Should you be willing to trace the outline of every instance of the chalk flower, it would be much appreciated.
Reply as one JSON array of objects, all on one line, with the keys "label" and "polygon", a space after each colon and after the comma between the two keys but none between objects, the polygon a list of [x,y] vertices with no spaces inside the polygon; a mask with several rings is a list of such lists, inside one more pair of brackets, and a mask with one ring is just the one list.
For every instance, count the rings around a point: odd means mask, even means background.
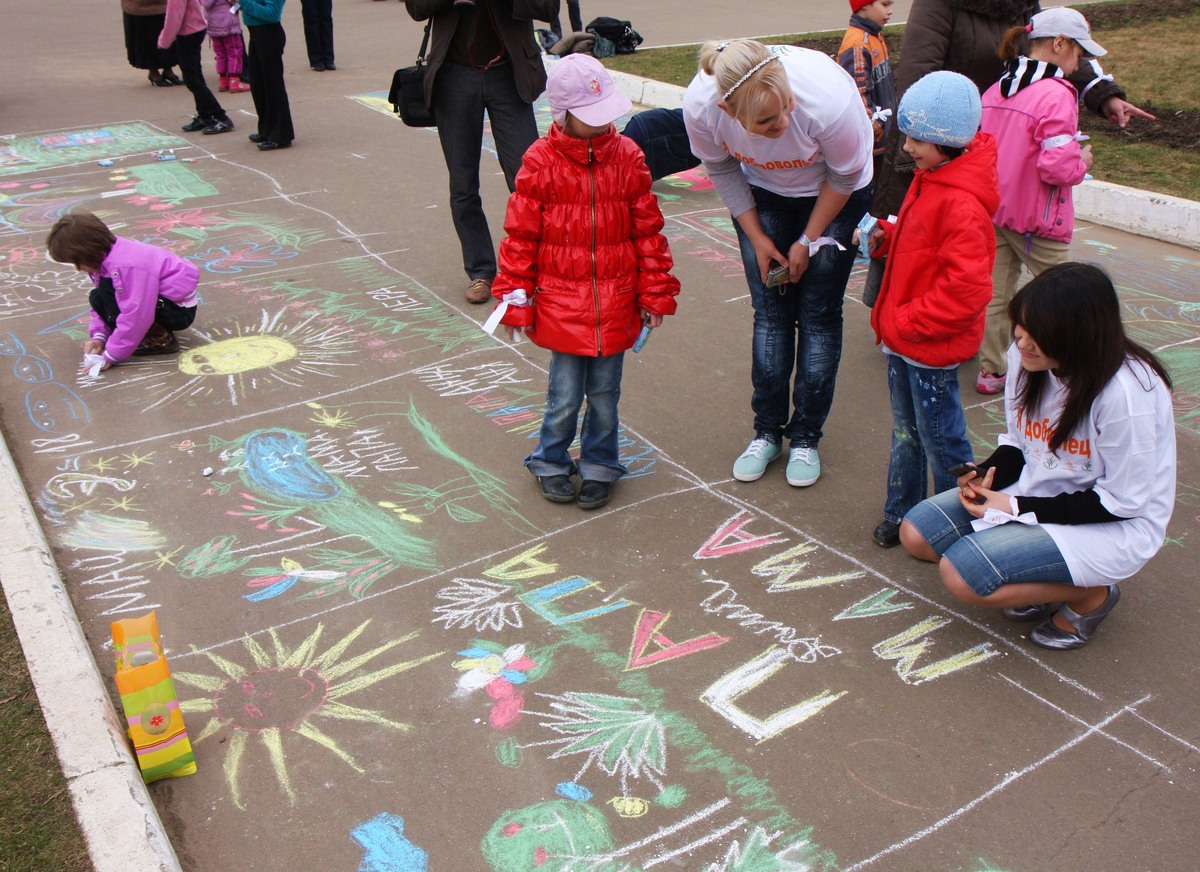
[{"label": "chalk flower", "polygon": [[522,684],[527,680],[526,674],[536,663],[526,655],[524,645],[515,645],[505,648],[487,642],[476,642],[473,646],[458,652],[463,659],[454,662],[454,668],[463,672],[457,683],[458,690],[463,694],[486,688],[492,697],[498,699],[507,696],[513,685]]}]

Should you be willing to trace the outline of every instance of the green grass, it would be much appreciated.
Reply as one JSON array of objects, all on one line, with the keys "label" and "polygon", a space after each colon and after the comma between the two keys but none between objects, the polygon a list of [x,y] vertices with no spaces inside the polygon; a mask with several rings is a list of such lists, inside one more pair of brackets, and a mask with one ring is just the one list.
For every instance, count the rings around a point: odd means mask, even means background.
[{"label": "green grass", "polygon": [[[1195,111],[1200,90],[1200,57],[1191,41],[1180,36],[1200,29],[1200,11],[1182,17],[1106,29],[1096,35],[1109,52],[1104,61],[1106,72],[1112,72],[1136,104],[1152,104],[1160,118],[1179,110]],[[1106,122],[1092,123],[1085,117],[1082,122],[1091,138],[1095,161],[1091,173],[1099,180],[1200,201],[1200,142],[1192,142],[1189,148],[1171,148],[1146,142],[1135,142]],[[698,45],[641,50],[631,55],[615,56],[604,61],[611,69],[686,87],[696,73]],[[842,35],[841,31],[785,35],[769,38],[764,42],[801,44],[830,53],[835,52]],[[903,26],[890,26],[883,32],[893,49],[893,63],[898,61],[902,53]],[[1134,120],[1129,130],[1137,131],[1145,122]]]},{"label": "green grass", "polygon": [[45,725],[6,603],[0,598],[4,606],[0,611],[0,870],[6,872],[90,872],[93,868],[74,815],[65,780]]}]

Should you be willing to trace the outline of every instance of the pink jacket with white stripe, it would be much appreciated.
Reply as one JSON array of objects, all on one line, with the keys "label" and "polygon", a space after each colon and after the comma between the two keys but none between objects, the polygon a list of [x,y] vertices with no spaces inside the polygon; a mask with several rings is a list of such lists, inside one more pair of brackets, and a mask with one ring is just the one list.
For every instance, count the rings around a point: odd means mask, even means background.
[{"label": "pink jacket with white stripe", "polygon": [[1078,99],[1076,89],[1064,79],[1048,78],[1034,82],[1011,97],[1004,97],[997,82],[982,97],[981,130],[994,136],[998,147],[997,169],[1002,200],[993,217],[994,224],[1016,232],[1069,243],[1073,234],[1074,212],[1071,188],[1085,179],[1086,167],[1081,157],[1081,145],[1074,137],[1078,130]]},{"label": "pink jacket with white stripe", "polygon": [[207,30],[207,19],[199,0],[168,0],[164,24],[157,41],[159,48],[166,49],[180,36],[184,36]]}]

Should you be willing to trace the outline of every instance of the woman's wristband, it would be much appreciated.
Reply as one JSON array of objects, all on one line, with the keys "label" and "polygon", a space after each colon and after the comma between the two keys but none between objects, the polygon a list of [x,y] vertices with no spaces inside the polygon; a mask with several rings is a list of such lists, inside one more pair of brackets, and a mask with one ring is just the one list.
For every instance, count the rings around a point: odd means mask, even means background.
[{"label": "woman's wristband", "polygon": [[808,247],[812,245],[812,241],[804,231],[797,241],[797,243]]}]

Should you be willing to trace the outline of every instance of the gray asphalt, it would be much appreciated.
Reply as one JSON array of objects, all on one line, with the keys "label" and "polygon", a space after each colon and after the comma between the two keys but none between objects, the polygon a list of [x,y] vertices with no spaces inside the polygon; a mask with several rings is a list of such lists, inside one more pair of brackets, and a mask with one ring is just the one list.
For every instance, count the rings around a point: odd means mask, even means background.
[{"label": "gray asphalt", "polygon": [[[149,787],[182,868],[418,870],[754,870],[820,868],[900,870],[1194,869],[1200,763],[1194,620],[1200,377],[1196,251],[1085,223],[1077,229],[1076,255],[1105,265],[1119,284],[1132,334],[1161,353],[1176,376],[1180,478],[1170,538],[1087,649],[1062,655],[1029,644],[1026,627],[954,603],[929,567],[871,543],[880,516],[890,431],[884,362],[872,340],[857,267],[847,295],[845,353],[816,486],[789,488],[779,464],[757,483],[733,482],[729,466],[749,438],[750,306],[727,214],[699,174],[657,185],[683,289],[679,311],[626,366],[621,411],[628,476],[602,511],[546,503],[519,462],[536,439],[548,355],[526,343],[508,347],[478,330],[489,308],[467,305],[435,133],[404,128],[380,103],[392,70],[414,54],[421,33],[396,1],[343,0],[335,7],[339,71],[317,74],[306,66],[298,4],[288,4],[288,86],[297,128],[295,148],[267,155],[253,149],[250,95],[220,96],[239,128],[218,138],[177,133],[192,111],[186,90],[153,88],[124,62],[118,6],[11,0],[5,11],[6,70],[0,89],[0,267],[7,367],[0,381],[3,432],[102,677],[112,680],[110,622],[156,610],[199,770]],[[59,212],[76,205],[102,213],[120,232],[169,246],[202,265],[202,312],[180,358],[146,359],[90,379],[76,375],[87,290],[73,271],[44,259],[43,236]],[[613,3],[603,13],[631,19],[652,45],[840,25],[832,4]],[[963,375],[972,441],[986,455],[1002,420],[999,403],[974,394]],[[497,165],[485,154],[484,202],[499,234],[505,193]]]}]

